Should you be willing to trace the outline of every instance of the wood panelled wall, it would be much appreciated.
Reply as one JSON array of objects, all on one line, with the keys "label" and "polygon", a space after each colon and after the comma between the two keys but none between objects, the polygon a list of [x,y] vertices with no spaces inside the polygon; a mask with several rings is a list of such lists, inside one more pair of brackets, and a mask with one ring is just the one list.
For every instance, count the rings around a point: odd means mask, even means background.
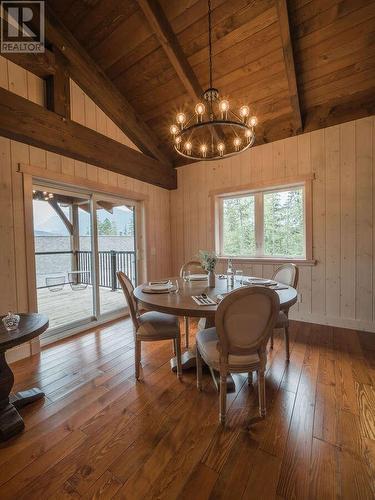
[{"label": "wood panelled wall", "polygon": [[[158,187],[123,176],[100,168],[15,141],[0,137],[0,283],[0,315],[8,310],[27,311],[33,308],[29,303],[27,290],[26,245],[26,238],[32,238],[32,234],[25,234],[24,201],[22,174],[18,172],[18,163],[28,164],[44,169],[47,179],[52,172],[74,177],[77,185],[84,188],[86,179],[108,186],[108,193],[115,188],[146,195],[148,199],[147,221],[148,233],[147,239],[148,267],[148,275],[150,280],[170,274],[170,202],[169,191]],[[131,147],[136,148],[131,142],[118,128],[81,90],[73,81],[71,87],[71,109],[72,119]],[[45,104],[45,95],[44,82],[39,78],[0,56],[0,86],[41,105]]]},{"label": "wood panelled wall", "polygon": [[[300,290],[303,300],[293,308],[292,317],[308,321],[375,331],[375,227],[375,117],[370,117],[256,147],[238,156],[222,161],[187,165],[178,169],[178,190],[171,192],[171,223],[173,258],[173,268],[176,273],[181,264],[195,256],[199,249],[213,249],[213,239],[209,192],[215,189],[251,184],[260,181],[269,181],[304,174],[315,174],[313,185],[313,257],[317,262],[315,266],[300,265]],[[247,273],[270,277],[277,266],[242,262],[236,265]],[[222,270],[226,263],[220,263]]]}]

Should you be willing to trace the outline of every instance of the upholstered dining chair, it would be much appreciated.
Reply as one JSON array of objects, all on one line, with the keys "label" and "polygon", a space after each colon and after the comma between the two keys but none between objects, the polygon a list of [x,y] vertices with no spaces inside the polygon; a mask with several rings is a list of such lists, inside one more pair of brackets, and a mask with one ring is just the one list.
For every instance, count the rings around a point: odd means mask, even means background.
[{"label": "upholstered dining chair", "polygon": [[227,374],[248,372],[249,381],[253,371],[258,371],[259,409],[260,415],[264,418],[266,411],[265,378],[266,356],[266,346],[277,319],[279,308],[279,298],[276,292],[264,287],[250,287],[238,289],[228,294],[221,302],[218,307],[215,319],[215,327],[202,330],[198,332],[196,341],[197,351],[197,387],[201,391],[202,367],[202,358],[208,366],[220,372],[220,404],[219,421],[225,424],[226,412]]},{"label": "upholstered dining chair", "polygon": [[[186,263],[181,267],[180,272],[180,277],[183,278],[186,272],[190,272],[192,274],[207,274],[207,273],[203,268],[200,262],[198,261],[193,261],[193,260]],[[184,317],[185,331],[185,346],[188,350],[189,346],[189,319],[188,317]]]},{"label": "upholstered dining chair", "polygon": [[134,328],[135,350],[135,377],[139,381],[141,362],[141,341],[173,340],[175,353],[177,360],[177,375],[180,379],[182,375],[181,362],[181,352],[179,319],[175,316],[154,311],[151,311],[139,314],[136,301],[133,294],[134,288],[132,283],[126,274],[122,272],[117,272],[117,276],[125,296],[129,309]]},{"label": "upholstered dining chair", "polygon": [[[297,266],[292,263],[288,263],[279,267],[274,273],[272,278],[273,280],[292,287],[297,289],[299,275],[299,271]],[[289,336],[289,308],[279,311],[278,318],[274,329],[283,329],[284,331],[285,343],[286,359],[288,363],[290,357]],[[273,350],[274,342],[273,333],[272,331],[270,341],[270,346]]]}]

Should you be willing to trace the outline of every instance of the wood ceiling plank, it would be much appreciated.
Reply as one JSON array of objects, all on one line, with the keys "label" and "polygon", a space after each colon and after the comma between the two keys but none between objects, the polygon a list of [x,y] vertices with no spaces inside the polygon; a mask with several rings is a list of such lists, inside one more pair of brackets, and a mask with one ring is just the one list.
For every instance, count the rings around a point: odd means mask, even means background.
[{"label": "wood ceiling plank", "polygon": [[[274,0],[265,0],[261,2],[254,2],[251,0],[238,0],[227,2],[220,0],[220,2],[215,2],[213,6],[212,15],[212,38],[213,44],[233,31],[257,16],[272,6]],[[208,14],[207,3],[202,2],[205,7],[205,11],[202,17],[177,34],[179,42],[185,54],[189,57],[201,50],[207,49],[208,43]]]},{"label": "wood ceiling plank", "polygon": [[374,76],[375,74],[375,52],[365,52],[366,59],[357,59],[357,63],[353,58],[348,65],[337,69],[331,68],[333,70],[323,75],[321,74],[312,79],[308,80],[309,81],[304,80],[304,92],[308,92],[310,90],[318,88],[326,88],[333,82],[337,82],[341,80],[363,72],[372,69]]},{"label": "wood ceiling plank", "polygon": [[294,62],[294,57],[290,31],[288,13],[286,0],[276,0],[276,4],[278,15],[283,51],[284,55],[285,69],[287,77],[292,110],[293,110],[293,125],[295,134],[301,132],[303,127],[300,108],[297,83]]},{"label": "wood ceiling plank", "polygon": [[[266,10],[267,2],[258,4],[262,8],[258,8],[255,13],[252,8],[248,8],[243,12],[249,14],[245,16],[241,11],[237,16],[233,15],[223,23],[213,28],[213,54],[214,58],[219,53],[242,42],[277,21],[277,14],[274,4]],[[188,57],[191,64],[196,65],[207,60],[207,32],[201,36],[195,39],[189,44],[183,44],[184,51]],[[178,40],[182,39],[182,35]]]},{"label": "wood ceiling plank", "polygon": [[375,72],[374,67],[371,68],[339,80],[330,82],[324,86],[303,90],[303,100],[305,108],[310,108],[320,104],[329,103],[329,101],[339,98],[345,99],[350,96],[360,92],[372,89],[375,93]]},{"label": "wood ceiling plank", "polygon": [[303,22],[300,22],[297,15],[294,18],[293,38],[296,39],[304,37],[313,32],[321,29],[335,22],[339,19],[351,14],[357,10],[368,5],[368,0],[356,0],[354,3],[353,0],[330,0],[332,1],[322,0],[319,1],[315,0],[313,3],[313,9],[311,9],[314,14],[311,18],[307,19]]},{"label": "wood ceiling plank", "polygon": [[[276,22],[252,36],[235,45],[234,47],[230,47],[214,56],[214,65],[213,69],[214,77],[214,81],[219,78],[244,65],[248,65],[257,60],[265,55],[278,49],[282,46],[279,31],[278,23]],[[207,61],[194,65],[190,59],[188,60],[192,65],[193,69],[199,80],[205,83],[208,77],[207,65]]]},{"label": "wood ceiling plank", "polygon": [[310,61],[305,61],[297,67],[297,72],[300,71],[303,78],[304,86],[309,82],[316,80],[348,66],[353,64],[362,63],[363,61],[363,57],[370,54],[374,54],[375,48],[375,34],[359,37],[347,44],[341,46],[332,52],[322,54],[319,60],[319,64],[315,63],[309,64]]},{"label": "wood ceiling plank", "polygon": [[322,42],[325,40],[335,37],[341,38],[345,40],[347,31],[362,23],[367,20],[375,18],[375,2],[370,2],[364,7],[359,9],[344,17],[338,19],[334,22],[299,39],[297,44],[298,50],[305,50]]},{"label": "wood ceiling plank", "polygon": [[183,85],[192,98],[200,100],[203,93],[203,90],[198,81],[180,46],[176,36],[172,30],[170,25],[166,17],[157,0],[138,0],[138,3],[152,29],[155,33],[167,56]]},{"label": "wood ceiling plank", "polygon": [[46,25],[46,36],[50,43],[59,48],[67,59],[71,76],[81,87],[88,96],[92,98],[95,102],[120,128],[138,148],[165,163],[169,163],[169,159],[162,153],[157,142],[148,127],[140,118],[128,102],[72,35],[59,21],[51,10],[47,8]]},{"label": "wood ceiling plank", "polygon": [[[107,69],[107,73],[110,78],[113,79],[120,77],[125,71],[148,55],[159,47],[159,43],[155,35],[146,36],[140,37],[137,33],[138,44],[129,51],[128,47],[124,47],[122,55],[116,62]],[[169,6],[166,13],[173,30],[177,34],[181,29],[185,28],[196,6],[201,6],[202,2],[199,0],[191,2],[192,6],[189,6],[189,2],[171,2],[168,0],[165,2],[161,2],[162,8]],[[196,15],[194,11],[192,15]],[[176,9],[178,5],[179,10]],[[177,17],[173,18],[176,14]]]},{"label": "wood ceiling plank", "polygon": [[346,54],[350,54],[352,47],[356,48],[363,39],[368,40],[369,46],[373,45],[375,39],[375,35],[373,30],[374,20],[371,18],[345,31],[345,37],[337,36],[324,40],[318,44],[304,49],[300,49],[298,40],[296,45],[295,58],[297,67],[302,73],[306,70],[311,70],[315,67],[319,67],[325,64],[329,64]]},{"label": "wood ceiling plank", "polygon": [[138,152],[97,132],[68,119],[64,119],[55,113],[7,90],[0,88],[0,134],[8,138],[41,148],[118,173],[163,187],[170,189],[176,188],[176,179],[175,172],[171,167]]},{"label": "wood ceiling plank", "polygon": [[85,47],[89,51],[96,46],[107,37],[121,24],[127,20],[137,9],[137,5],[135,1],[125,0],[106,0],[98,3],[88,11],[73,33],[79,41],[83,43]]}]

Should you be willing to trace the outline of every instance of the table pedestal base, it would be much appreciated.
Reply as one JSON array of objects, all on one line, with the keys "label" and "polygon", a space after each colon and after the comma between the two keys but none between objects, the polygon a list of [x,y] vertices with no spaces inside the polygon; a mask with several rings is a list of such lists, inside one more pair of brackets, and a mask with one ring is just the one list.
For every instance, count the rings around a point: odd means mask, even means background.
[{"label": "table pedestal base", "polygon": [[35,401],[44,397],[44,393],[38,388],[32,388],[32,389],[9,395],[9,404],[2,409],[0,409],[0,441],[3,442],[23,431],[24,427],[25,427],[23,419],[17,410]]}]

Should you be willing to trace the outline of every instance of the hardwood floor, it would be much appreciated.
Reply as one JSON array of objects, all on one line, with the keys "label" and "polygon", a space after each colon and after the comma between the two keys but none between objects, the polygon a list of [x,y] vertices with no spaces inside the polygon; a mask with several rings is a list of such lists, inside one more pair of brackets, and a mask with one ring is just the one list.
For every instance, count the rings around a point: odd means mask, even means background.
[{"label": "hardwood floor", "polygon": [[112,498],[141,499],[145,498],[192,499],[222,498],[239,499],[330,499],[372,499],[375,495],[375,334],[293,322],[291,328],[291,357],[289,367],[285,363],[284,345],[281,335],[275,335],[275,349],[269,353],[267,372],[267,417],[263,421],[258,418],[257,390],[247,387],[246,376],[235,376],[236,393],[228,395],[228,424],[224,430],[218,424],[218,398],[208,373],[204,377],[204,391],[196,391],[194,370],[185,374],[180,383],[169,368],[171,342],[145,343],[142,355],[144,380],[136,384],[133,373],[133,340],[130,320],[124,320],[45,348],[41,354],[13,364],[16,391],[38,384],[46,393],[46,399],[22,410],[27,431],[0,447],[0,495],[2,499]]}]

